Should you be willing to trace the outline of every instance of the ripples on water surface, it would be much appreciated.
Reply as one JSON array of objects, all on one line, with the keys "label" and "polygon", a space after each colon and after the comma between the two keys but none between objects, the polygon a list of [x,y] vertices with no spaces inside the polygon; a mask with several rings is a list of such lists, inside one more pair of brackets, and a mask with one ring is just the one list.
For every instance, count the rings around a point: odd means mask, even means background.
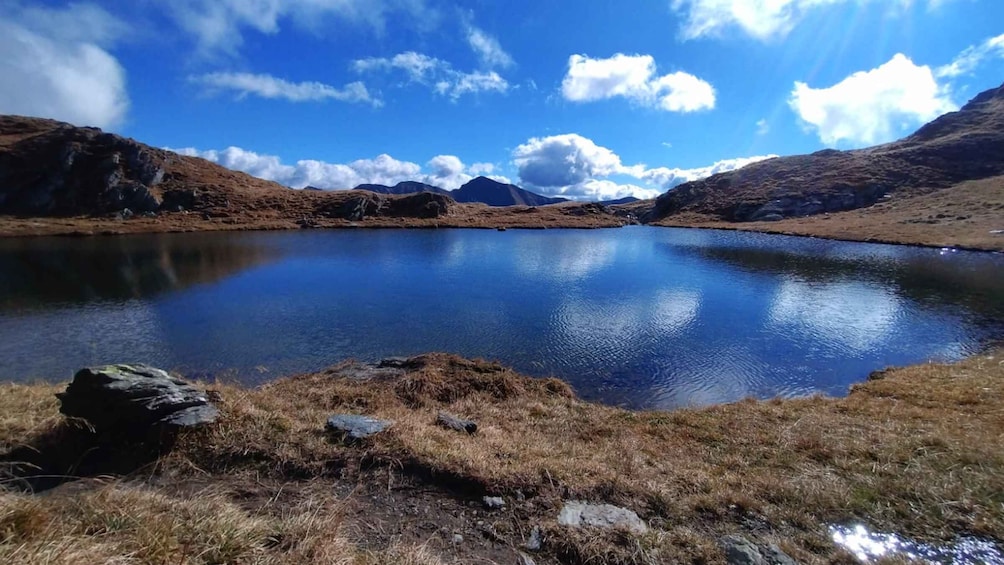
[{"label": "ripples on water surface", "polygon": [[530,374],[561,376],[587,398],[634,407],[667,408],[779,395],[845,394],[849,385],[883,366],[962,357],[1004,334],[1004,256],[726,232],[635,227],[612,230],[483,231],[459,230],[183,234],[75,239],[20,239],[0,241],[0,351],[6,379],[66,379],[81,365],[137,360],[198,375],[230,374],[250,383],[323,367],[350,357],[366,360],[438,350],[496,359]]}]

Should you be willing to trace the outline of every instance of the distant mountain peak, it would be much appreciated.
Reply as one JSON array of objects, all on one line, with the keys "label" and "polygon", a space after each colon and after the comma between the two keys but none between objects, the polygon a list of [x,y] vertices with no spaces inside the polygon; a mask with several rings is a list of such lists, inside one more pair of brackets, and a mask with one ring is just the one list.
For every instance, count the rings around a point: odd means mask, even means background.
[{"label": "distant mountain peak", "polygon": [[539,206],[558,203],[567,201],[567,199],[548,197],[528,191],[512,184],[506,184],[484,176],[479,176],[469,181],[451,194],[457,202],[479,202],[494,206],[509,206],[514,205]]}]

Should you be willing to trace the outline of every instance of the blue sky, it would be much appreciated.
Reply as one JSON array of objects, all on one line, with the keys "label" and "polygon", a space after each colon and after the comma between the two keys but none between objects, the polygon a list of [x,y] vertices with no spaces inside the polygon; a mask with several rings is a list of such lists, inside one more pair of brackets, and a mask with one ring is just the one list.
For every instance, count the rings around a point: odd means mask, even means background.
[{"label": "blue sky", "polygon": [[479,174],[511,181],[541,193],[581,199],[653,196],[677,184],[769,156],[812,152],[825,147],[856,148],[894,140],[942,113],[956,109],[978,92],[1004,83],[1004,2],[993,0],[646,0],[624,1],[268,0],[158,0],[75,2],[0,0],[0,112],[43,116],[108,129],[156,146],[173,148],[294,187],[350,188],[358,183],[420,180],[452,189]]}]

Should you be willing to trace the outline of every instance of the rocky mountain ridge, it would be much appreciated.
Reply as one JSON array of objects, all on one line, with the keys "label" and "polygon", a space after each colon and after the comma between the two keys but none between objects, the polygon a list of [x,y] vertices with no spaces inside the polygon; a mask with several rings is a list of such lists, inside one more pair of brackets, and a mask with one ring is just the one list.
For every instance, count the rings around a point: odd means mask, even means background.
[{"label": "rocky mountain ridge", "polygon": [[962,182],[1004,174],[1004,85],[979,94],[958,111],[942,115],[902,140],[870,148],[846,151],[827,149],[812,154],[775,158],[678,186],[659,196],[644,220],[653,221],[682,213],[694,213],[729,222],[770,221],[869,207],[897,192],[946,188]]},{"label": "rocky mountain ridge", "polygon": [[230,170],[200,158],[184,156],[95,128],[82,128],[51,120],[17,116],[0,116],[0,214],[25,217],[123,216],[197,212],[209,217],[223,218],[242,216],[246,219],[285,217],[358,220],[368,216],[429,218],[444,215],[455,202],[442,194],[414,194],[401,197],[354,194],[313,190],[295,190],[239,172]]},{"label": "rocky mountain ridge", "polygon": [[486,177],[480,176],[469,181],[456,190],[447,190],[431,185],[414,181],[404,181],[392,187],[378,184],[360,184],[354,190],[364,190],[381,194],[405,194],[426,191],[449,196],[459,203],[482,203],[491,206],[511,206],[515,205],[530,206],[540,206],[570,201],[564,198],[547,197],[524,189],[516,185],[503,183]]}]

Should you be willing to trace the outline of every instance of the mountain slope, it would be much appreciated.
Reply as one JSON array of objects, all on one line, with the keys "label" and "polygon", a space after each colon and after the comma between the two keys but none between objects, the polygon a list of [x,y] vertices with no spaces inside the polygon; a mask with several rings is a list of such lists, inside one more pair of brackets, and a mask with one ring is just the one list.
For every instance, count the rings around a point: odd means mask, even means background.
[{"label": "mountain slope", "polygon": [[326,218],[356,221],[368,216],[429,218],[446,214],[454,200],[442,195],[382,196],[344,191],[293,190],[278,184],[225,168],[200,158],[183,156],[94,128],[82,128],[51,120],[16,116],[0,116],[0,213],[25,217],[99,216],[113,214],[158,216],[184,212],[199,212],[206,218],[228,218],[244,224],[282,219]]},{"label": "mountain slope", "polygon": [[752,164],[740,169],[681,185],[658,197],[653,208],[645,219],[651,221],[682,213],[693,213],[732,222],[771,221],[868,207],[894,193],[925,188],[947,188],[961,182],[1004,174],[1004,85],[980,94],[958,111],[940,117],[900,141],[865,149],[848,151],[824,150],[813,154],[777,158]]},{"label": "mountain slope", "polygon": [[450,193],[456,202],[467,203],[478,202],[493,206],[510,206],[514,205],[537,206],[567,202],[567,199],[546,197],[523,189],[515,185],[502,183],[482,176],[472,180]]}]

